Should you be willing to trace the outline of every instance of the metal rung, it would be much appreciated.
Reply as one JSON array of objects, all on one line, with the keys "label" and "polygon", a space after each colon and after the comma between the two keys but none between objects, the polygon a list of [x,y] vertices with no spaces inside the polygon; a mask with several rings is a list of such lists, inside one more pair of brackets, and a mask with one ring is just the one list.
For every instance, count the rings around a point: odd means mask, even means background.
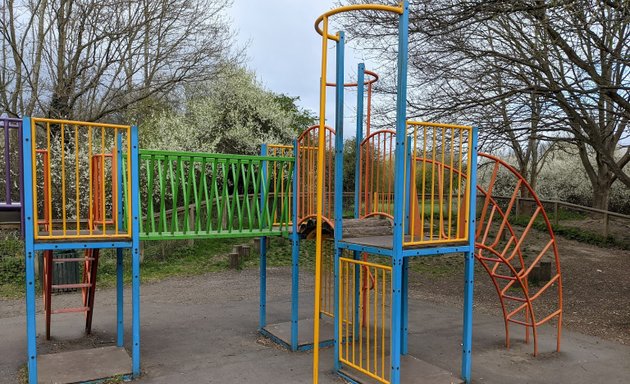
[{"label": "metal rung", "polygon": [[527,327],[531,327],[533,326],[531,322],[527,322],[510,318],[508,318],[507,321],[517,324],[522,325]]},{"label": "metal rung", "polygon": [[71,313],[81,312],[85,312],[89,311],[89,307],[77,307],[73,308],[65,308],[53,310],[51,310],[51,314]]},{"label": "metal rung", "polygon": [[91,287],[92,284],[88,283],[80,283],[76,284],[66,284],[52,285],[51,289],[66,289],[83,288],[87,288]]},{"label": "metal rung", "polygon": [[515,301],[522,302],[527,302],[527,300],[523,298],[516,297],[508,295],[503,295],[502,294],[503,298]]},{"label": "metal rung", "polygon": [[53,262],[56,263],[74,262],[87,261],[94,261],[95,259],[91,257],[87,257],[89,258],[75,258],[57,259],[53,259]]},{"label": "metal rung", "polygon": [[500,259],[496,258],[486,257],[482,256],[478,256],[476,257],[480,260],[489,261],[497,263],[504,263],[504,261]]},{"label": "metal rung", "polygon": [[491,274],[492,277],[495,278],[507,280],[517,280],[517,278],[512,276],[503,275],[497,274]]}]

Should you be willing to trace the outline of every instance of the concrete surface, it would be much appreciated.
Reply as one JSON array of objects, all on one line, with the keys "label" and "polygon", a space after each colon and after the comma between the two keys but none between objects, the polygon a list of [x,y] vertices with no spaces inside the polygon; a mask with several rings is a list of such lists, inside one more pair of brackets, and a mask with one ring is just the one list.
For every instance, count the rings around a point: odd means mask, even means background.
[{"label": "concrete surface", "polygon": [[131,358],[124,348],[120,348],[113,346],[108,347],[92,348],[64,352],[41,355],[38,360],[38,382],[42,384],[73,383],[98,380],[115,376],[123,376],[131,374],[132,370],[131,365],[132,365]]},{"label": "concrete surface", "polygon": [[[138,383],[311,383],[312,356],[310,352],[290,353],[258,335],[258,278],[256,269],[168,280],[142,286],[141,353],[143,376]],[[518,327],[512,326],[512,349],[506,350],[504,346],[503,322],[497,310],[497,317],[477,314],[474,318],[473,361],[473,379],[475,383],[580,383],[630,383],[630,347],[588,336],[564,331],[561,352],[555,353],[554,328],[541,327],[538,358],[532,356],[533,346],[520,341],[525,333]],[[457,376],[460,368],[461,309],[412,298],[410,302],[409,354]],[[83,317],[79,314],[54,315],[52,323],[53,340],[47,342],[39,337],[40,353],[111,345],[115,339],[115,290],[98,290],[92,337],[82,337]],[[26,361],[25,320],[22,302],[0,301],[0,383],[16,383],[19,371]],[[272,324],[288,320],[290,308],[290,290],[289,269],[270,269],[268,281],[268,322]],[[321,352],[320,383],[342,383],[341,379],[332,374],[332,351],[329,347]],[[306,278],[302,282],[303,294],[300,310],[301,318],[312,318],[312,281]],[[126,343],[130,341],[130,294],[126,291]],[[38,316],[37,329],[43,335],[43,317]],[[422,383],[421,377],[414,377],[410,383]],[[52,298],[61,301],[71,294]]]}]

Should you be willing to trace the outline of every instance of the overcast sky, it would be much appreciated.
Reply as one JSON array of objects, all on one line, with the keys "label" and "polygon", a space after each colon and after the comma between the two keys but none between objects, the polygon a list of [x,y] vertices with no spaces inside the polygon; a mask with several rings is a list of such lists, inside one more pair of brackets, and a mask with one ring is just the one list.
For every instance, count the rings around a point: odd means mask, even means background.
[{"label": "overcast sky", "polygon": [[[300,97],[299,105],[317,113],[319,106],[319,83],[321,59],[321,36],[314,31],[314,22],[318,16],[334,7],[334,0],[235,0],[229,13],[234,29],[238,34],[237,39],[241,45],[247,43],[247,66],[256,72],[258,78],[265,87],[275,92]],[[349,90],[346,94],[346,127],[344,137],[354,136],[354,129],[352,125],[356,93]],[[357,64],[362,60],[350,45],[345,54],[346,81],[355,78]],[[334,103],[328,102],[327,107],[328,125],[332,125]],[[334,81],[334,61],[329,63],[328,81]],[[329,58],[334,60],[334,44],[330,43]],[[331,102],[334,95],[331,87],[328,93],[328,98]]]}]

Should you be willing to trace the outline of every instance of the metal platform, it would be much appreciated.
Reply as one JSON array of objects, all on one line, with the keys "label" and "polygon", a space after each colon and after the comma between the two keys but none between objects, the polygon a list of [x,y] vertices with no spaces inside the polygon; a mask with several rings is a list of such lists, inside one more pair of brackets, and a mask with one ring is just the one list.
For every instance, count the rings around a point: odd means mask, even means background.
[{"label": "metal platform", "polygon": [[130,376],[132,371],[132,362],[131,358],[125,349],[113,346],[43,355],[38,356],[38,383],[45,384],[59,384],[89,382],[115,377],[119,378],[122,377]]},{"label": "metal platform", "polygon": [[[259,333],[290,350],[291,348],[291,321],[287,322],[266,325]],[[313,319],[303,319],[298,321],[298,351],[306,351],[313,349]],[[332,319],[325,316],[320,319],[320,347],[325,347],[333,345],[334,339],[334,325]]]},{"label": "metal platform", "polygon": [[[430,384],[459,384],[464,382],[460,378],[443,369],[412,356],[408,355],[401,357],[401,383]],[[338,372],[342,377],[353,383],[370,384],[376,384],[381,382],[349,368],[345,367]]]}]

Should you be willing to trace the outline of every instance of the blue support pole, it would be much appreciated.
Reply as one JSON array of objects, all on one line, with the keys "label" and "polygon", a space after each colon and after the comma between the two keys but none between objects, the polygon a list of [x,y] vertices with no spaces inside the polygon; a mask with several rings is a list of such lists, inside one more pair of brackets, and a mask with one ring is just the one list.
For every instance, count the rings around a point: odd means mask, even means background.
[{"label": "blue support pole", "polygon": [[[342,341],[340,336],[339,297],[339,258],[341,254],[341,249],[337,246],[342,237],[343,213],[343,153],[344,149],[343,135],[344,86],[344,53],[345,37],[344,32],[339,32],[339,39],[336,45],[336,84],[335,93],[336,97],[335,104],[335,155],[334,208],[335,206],[334,219],[335,224],[334,233],[334,243],[335,247],[334,258],[334,299],[333,297],[334,309],[334,367],[335,371],[341,369],[339,357],[339,351]],[[355,206],[355,215],[357,211]]]},{"label": "blue support pole", "polygon": [[390,380],[392,384],[400,384],[400,367],[402,312],[403,254],[403,229],[405,201],[403,199],[405,188],[405,168],[406,112],[407,78],[408,50],[408,23],[409,5],[407,0],[403,4],[403,12],[399,18],[399,36],[397,69],[398,75],[396,105],[396,139],[395,162],[394,195],[393,239],[392,250],[393,254],[392,263],[393,270],[392,275],[392,291],[391,359],[391,371]]},{"label": "blue support pole", "polygon": [[[404,222],[405,224],[403,229],[405,234],[409,234],[410,219],[410,213],[411,211],[410,206],[412,199],[410,194],[415,193],[415,188],[412,188],[411,184],[410,184],[405,187],[405,205]],[[406,177],[405,180],[411,181],[412,161],[412,153],[415,148],[411,148],[411,143],[413,143],[413,140],[411,140],[411,136],[406,136],[406,144],[405,173]]]},{"label": "blue support pole", "polygon": [[467,383],[471,383],[472,360],[471,362],[472,339],[473,294],[474,288],[474,261],[475,239],[476,207],[476,195],[477,161],[478,129],[473,127],[470,150],[471,156],[471,173],[469,178],[467,187],[470,195],[468,231],[468,251],[464,253],[465,261],[464,311],[463,318],[462,366],[461,371],[461,377]]},{"label": "blue support pole", "polygon": [[132,303],[132,372],[134,378],[140,376],[140,254],[139,231],[139,218],[140,214],[139,209],[139,198],[140,194],[139,189],[139,165],[140,159],[139,154],[138,133],[138,129],[135,125],[131,127],[131,160],[131,174],[130,178],[131,188],[131,195],[129,199],[131,207],[132,221]]},{"label": "blue support pole", "polygon": [[407,355],[408,351],[408,312],[409,314],[408,305],[408,282],[409,262],[409,258],[403,256],[402,275],[402,286],[401,297],[402,301],[401,305],[402,309],[401,330],[401,355]]},{"label": "blue support pole", "polygon": [[[35,226],[32,193],[25,193],[22,201],[23,217],[23,227],[25,247],[26,287],[26,307],[27,359],[28,374],[29,384],[37,384],[38,380],[37,366],[36,321],[35,284],[35,261],[36,253],[34,247],[34,228]],[[34,187],[33,183],[32,144],[32,138],[31,119],[24,116],[23,121],[22,145],[23,151],[22,167],[23,187],[25,191],[33,191]]]},{"label": "blue support pole", "polygon": [[[123,249],[117,247],[116,252],[116,266],[117,276],[116,280],[117,314],[117,347],[124,347],[124,278],[123,255]],[[117,172],[118,178],[116,181],[118,185],[118,196],[116,197],[118,202],[118,220],[117,224],[119,230],[123,229],[125,212],[129,207],[124,208],[122,175],[123,175],[122,137],[120,133],[116,133],[116,137],[118,150],[116,155],[117,157]]]},{"label": "blue support pole", "polygon": [[[262,236],[260,240],[260,288],[259,292],[260,296],[259,321],[259,329],[263,329],[266,325],[266,266],[267,262],[266,257],[267,257],[266,246],[266,237]],[[266,160],[263,161],[261,170],[262,174],[262,181],[260,201],[261,213],[261,219],[263,216],[267,195],[265,189],[267,178],[267,169],[268,165]],[[267,156],[268,153],[267,144],[262,144],[261,149],[261,156]]]},{"label": "blue support pole", "polygon": [[299,314],[299,255],[300,239],[298,231],[298,220],[297,213],[298,209],[297,205],[298,201],[298,182],[297,178],[298,172],[298,159],[299,153],[297,140],[293,140],[295,164],[292,177],[292,193],[293,197],[292,202],[292,232],[291,236],[292,242],[292,277],[291,294],[292,298],[291,315],[291,351],[297,351],[299,342],[298,338]]},{"label": "blue support pole", "polygon": [[361,143],[363,139],[363,127],[364,105],[364,83],[365,67],[364,63],[358,64],[357,77],[357,113],[356,118],[355,151],[355,179],[354,214],[354,218],[360,218],[360,176],[361,169],[360,165]]}]

